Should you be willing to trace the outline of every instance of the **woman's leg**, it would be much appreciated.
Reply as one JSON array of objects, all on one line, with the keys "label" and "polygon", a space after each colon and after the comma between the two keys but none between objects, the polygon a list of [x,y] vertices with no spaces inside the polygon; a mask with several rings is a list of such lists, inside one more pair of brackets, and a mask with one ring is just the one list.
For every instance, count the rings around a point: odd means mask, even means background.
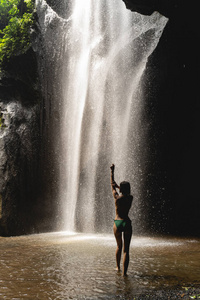
[{"label": "woman's leg", "polygon": [[129,251],[130,245],[132,234],[132,226],[129,230],[124,232],[124,246],[123,253],[124,251],[123,256],[123,276],[126,276],[129,263]]},{"label": "woman's leg", "polygon": [[121,259],[122,247],[123,243],[122,245],[122,233],[118,231],[116,226],[114,223],[113,229],[117,244],[116,255],[116,259],[117,269],[119,272],[120,268],[120,263]]}]

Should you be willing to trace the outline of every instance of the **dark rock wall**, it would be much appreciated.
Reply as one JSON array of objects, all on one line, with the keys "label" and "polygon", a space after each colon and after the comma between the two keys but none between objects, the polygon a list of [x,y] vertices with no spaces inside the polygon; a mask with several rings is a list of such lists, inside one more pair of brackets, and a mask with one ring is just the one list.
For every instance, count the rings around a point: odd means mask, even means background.
[{"label": "dark rock wall", "polygon": [[[58,136],[59,128],[59,117],[58,113],[60,97],[60,90],[58,86],[55,87],[54,73],[57,75],[61,73],[61,66],[57,64],[57,61],[52,53],[46,53],[44,49],[44,43],[49,43],[44,38],[38,20],[36,20],[34,31],[32,31],[32,46],[25,54],[14,57],[5,67],[0,77],[0,180],[0,235],[8,236],[50,231],[55,230],[55,223],[60,221],[58,211],[59,203],[57,203],[58,174],[56,158],[58,159],[57,150],[59,146]],[[56,6],[62,12],[66,10],[66,5],[61,6],[58,2]],[[49,27],[49,35],[54,34],[54,25]],[[45,56],[51,56],[51,62],[47,64]],[[54,45],[49,45],[50,52],[54,50]],[[53,71],[57,68],[57,72]]]},{"label": "dark rock wall", "polygon": [[1,74],[0,85],[0,104],[1,116],[0,141],[1,154],[0,169],[0,192],[1,196],[0,235],[17,235],[29,233],[35,231],[35,219],[36,199],[38,198],[39,188],[40,133],[39,128],[40,121],[39,117],[40,105],[40,91],[38,80],[37,62],[35,54],[31,48],[24,54],[13,58],[5,67]]},{"label": "dark rock wall", "polygon": [[[199,71],[200,65],[199,52],[198,11],[194,9],[192,1],[189,6],[185,1],[176,1],[176,7],[172,7],[175,3],[171,1],[165,1],[166,7],[161,10],[158,4],[154,9],[158,10],[170,18],[158,46],[150,58],[147,66],[145,87],[146,95],[146,122],[150,124],[150,131],[148,143],[149,149],[149,164],[148,173],[146,177],[146,186],[148,193],[144,190],[144,201],[148,212],[147,217],[147,228],[151,233],[160,232],[173,234],[192,235],[200,236],[200,219],[198,215],[200,204],[200,198],[198,188],[198,175],[200,167],[200,145],[199,141],[200,125],[199,82],[200,78]],[[143,5],[142,10],[137,5],[137,9],[140,13],[146,6],[146,12],[151,9],[149,1],[139,1]],[[133,10],[137,1],[129,0],[129,4]],[[160,5],[162,1],[157,1]]]},{"label": "dark rock wall", "polygon": [[[173,24],[169,23],[159,46],[151,59],[150,64],[156,68],[157,73],[154,80],[151,84],[151,90],[155,90],[154,83],[157,82],[155,95],[156,101],[154,105],[154,115],[155,119],[153,128],[155,132],[157,143],[156,147],[159,154],[159,169],[164,171],[167,184],[168,195],[166,200],[169,204],[171,211],[167,213],[167,226],[170,232],[176,232],[186,234],[199,234],[200,222],[197,212],[199,208],[200,199],[198,189],[198,172],[200,165],[199,152],[200,148],[198,140],[200,127],[199,118],[199,91],[198,87],[199,75],[198,39],[195,33],[187,35],[181,33],[174,34],[174,29]],[[151,97],[152,102],[155,98]]]},{"label": "dark rock wall", "polygon": [[[38,32],[33,45],[34,49],[37,54],[37,58],[39,74],[39,78],[41,86],[41,108],[40,112],[41,148],[41,195],[44,217],[39,220],[40,227],[47,226],[48,230],[61,230],[63,221],[61,217],[61,205],[59,197],[60,173],[60,145],[61,141],[60,134],[60,128],[61,124],[60,117],[63,106],[62,100],[63,98],[63,85],[62,80],[64,60],[63,59],[63,52],[66,46],[65,43],[61,43],[63,36],[63,31],[59,29],[65,25],[62,20],[47,4],[41,5],[38,4],[37,9],[38,23],[37,21]],[[60,12],[66,12],[66,2],[59,1],[52,5],[52,7]],[[67,28],[64,29],[67,33]]]}]

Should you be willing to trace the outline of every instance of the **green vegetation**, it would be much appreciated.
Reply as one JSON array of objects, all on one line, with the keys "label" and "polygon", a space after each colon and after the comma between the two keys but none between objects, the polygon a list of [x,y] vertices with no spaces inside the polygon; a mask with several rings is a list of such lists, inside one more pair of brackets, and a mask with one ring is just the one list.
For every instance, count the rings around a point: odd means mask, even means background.
[{"label": "green vegetation", "polygon": [[0,68],[7,62],[8,62],[10,58],[14,56],[25,52],[28,48],[30,44],[30,30],[34,23],[34,0],[0,0]]}]

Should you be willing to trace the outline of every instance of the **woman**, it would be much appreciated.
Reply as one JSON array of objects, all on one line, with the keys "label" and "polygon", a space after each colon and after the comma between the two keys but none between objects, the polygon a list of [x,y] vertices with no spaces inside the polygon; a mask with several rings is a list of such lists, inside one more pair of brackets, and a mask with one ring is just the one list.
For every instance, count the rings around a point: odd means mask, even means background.
[{"label": "woman", "polygon": [[[115,203],[115,209],[116,213],[114,223],[113,229],[117,244],[116,257],[117,271],[120,271],[120,262],[121,258],[122,248],[123,246],[123,276],[126,276],[129,262],[129,250],[132,233],[132,228],[131,221],[128,216],[129,211],[132,205],[133,197],[130,193],[130,186],[129,182],[124,181],[120,183],[120,188],[117,184],[114,179],[114,172],[115,166],[113,163],[110,168],[111,170],[111,182],[112,192],[114,197]],[[120,195],[118,193],[116,189],[119,189]],[[123,242],[122,239],[122,232],[123,234]],[[122,245],[124,241],[124,246]]]}]

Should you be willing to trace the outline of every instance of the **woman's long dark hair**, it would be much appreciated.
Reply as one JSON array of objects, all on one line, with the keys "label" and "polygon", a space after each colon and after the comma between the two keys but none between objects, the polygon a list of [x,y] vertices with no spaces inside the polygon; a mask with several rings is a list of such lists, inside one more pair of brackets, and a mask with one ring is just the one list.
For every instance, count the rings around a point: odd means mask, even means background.
[{"label": "woman's long dark hair", "polygon": [[124,181],[120,183],[120,192],[124,195],[130,195],[130,183],[126,181]]}]

